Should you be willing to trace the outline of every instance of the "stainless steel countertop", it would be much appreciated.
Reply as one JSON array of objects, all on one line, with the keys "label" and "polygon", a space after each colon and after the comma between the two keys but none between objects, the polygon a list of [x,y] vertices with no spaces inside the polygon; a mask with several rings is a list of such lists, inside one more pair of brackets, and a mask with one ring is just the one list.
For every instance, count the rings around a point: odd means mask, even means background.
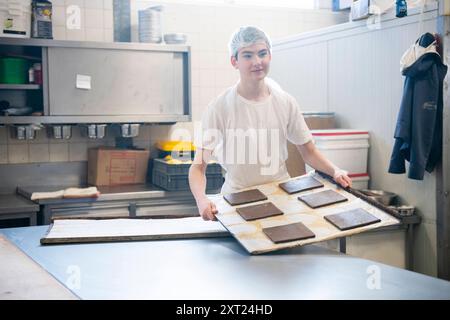
[{"label": "stainless steel countertop", "polygon": [[19,195],[13,194],[0,194],[0,214],[20,213],[23,212],[39,212],[39,205]]},{"label": "stainless steel countertop", "polygon": [[0,231],[29,256],[82,299],[268,299],[450,299],[450,282],[389,266],[379,263],[338,253],[313,245],[286,250],[264,255],[251,256],[232,238],[222,238],[179,240],[169,240],[71,245],[41,246],[39,240],[46,232],[47,226],[6,229]]},{"label": "stainless steel countertop", "polygon": [[[167,191],[150,184],[141,184],[137,185],[131,185],[109,186],[97,187],[101,195],[97,198],[67,199],[50,199],[36,200],[35,202],[42,204],[52,204],[64,202],[92,202],[118,200],[144,199],[165,198],[190,198],[194,199],[190,191]],[[85,186],[20,186],[16,189],[18,193],[28,199],[31,199],[32,192],[50,192],[65,189],[69,187],[87,187]]]},{"label": "stainless steel countertop", "polygon": [[62,40],[44,39],[22,38],[0,37],[0,45],[30,46],[55,47],[70,48],[82,48],[105,49],[137,50],[169,52],[190,52],[190,46],[184,45],[153,44],[151,43],[127,42],[105,42],[83,41],[72,41]]}]

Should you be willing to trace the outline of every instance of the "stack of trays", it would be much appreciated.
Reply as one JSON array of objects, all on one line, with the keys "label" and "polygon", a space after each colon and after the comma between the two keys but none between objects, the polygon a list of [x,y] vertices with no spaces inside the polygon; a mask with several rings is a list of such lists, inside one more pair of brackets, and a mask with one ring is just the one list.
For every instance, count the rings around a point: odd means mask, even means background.
[{"label": "stack of trays", "polygon": [[162,6],[155,6],[142,10],[138,10],[138,20],[139,28],[138,26],[139,38],[139,42],[154,43],[158,43],[162,42],[162,37],[161,16]]}]

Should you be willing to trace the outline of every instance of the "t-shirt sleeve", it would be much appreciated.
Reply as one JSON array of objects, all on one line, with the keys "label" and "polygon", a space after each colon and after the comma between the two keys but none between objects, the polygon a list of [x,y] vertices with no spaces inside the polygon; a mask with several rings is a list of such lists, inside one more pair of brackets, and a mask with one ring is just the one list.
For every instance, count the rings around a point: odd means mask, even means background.
[{"label": "t-shirt sleeve", "polygon": [[305,121],[302,113],[300,107],[294,97],[289,96],[289,116],[287,132],[287,139],[292,143],[298,145],[302,145],[312,140],[312,135]]},{"label": "t-shirt sleeve", "polygon": [[208,107],[205,113],[202,118],[202,124],[201,129],[196,135],[194,141],[196,147],[213,151],[222,140],[223,136],[223,118],[220,113],[220,107],[216,102],[212,102]]}]

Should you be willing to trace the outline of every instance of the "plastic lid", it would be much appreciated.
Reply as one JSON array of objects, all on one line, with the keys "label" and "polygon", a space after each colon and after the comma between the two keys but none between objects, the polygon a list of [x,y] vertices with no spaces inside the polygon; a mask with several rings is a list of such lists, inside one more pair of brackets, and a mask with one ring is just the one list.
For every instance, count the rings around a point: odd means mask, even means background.
[{"label": "plastic lid", "polygon": [[351,135],[368,135],[369,133],[368,131],[359,129],[325,129],[321,130],[311,130],[311,134],[314,136],[332,136]]},{"label": "plastic lid", "polygon": [[41,70],[41,63],[34,63],[33,66],[33,68],[37,70]]},{"label": "plastic lid", "polygon": [[161,150],[166,151],[195,151],[195,147],[192,142],[188,141],[160,141],[156,143],[156,147]]},{"label": "plastic lid", "polygon": [[350,173],[349,172],[348,177],[353,178],[369,177],[368,173]]},{"label": "plastic lid", "polygon": [[310,116],[327,117],[334,117],[335,115],[335,113],[333,112],[320,112],[308,111],[304,111],[302,112],[303,116]]}]

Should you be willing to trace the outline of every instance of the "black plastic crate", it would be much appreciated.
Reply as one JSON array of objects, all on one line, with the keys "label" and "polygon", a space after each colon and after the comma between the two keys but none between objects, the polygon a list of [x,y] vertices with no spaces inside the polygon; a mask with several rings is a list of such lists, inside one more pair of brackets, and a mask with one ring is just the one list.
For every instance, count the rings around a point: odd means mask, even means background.
[{"label": "black plastic crate", "polygon": [[[157,159],[153,159],[153,169],[167,174],[168,175],[188,175],[191,164],[190,163],[176,164],[169,164],[163,159],[155,158]],[[222,174],[222,169],[219,163],[212,163],[207,165],[206,174],[210,175]]]},{"label": "black plastic crate", "polygon": [[[190,190],[188,178],[188,175],[168,175],[167,173],[159,171],[154,169],[152,173],[152,182],[154,185],[170,191],[181,191]],[[216,190],[221,188],[223,184],[224,180],[222,174],[206,174],[207,181],[206,190]]]}]

